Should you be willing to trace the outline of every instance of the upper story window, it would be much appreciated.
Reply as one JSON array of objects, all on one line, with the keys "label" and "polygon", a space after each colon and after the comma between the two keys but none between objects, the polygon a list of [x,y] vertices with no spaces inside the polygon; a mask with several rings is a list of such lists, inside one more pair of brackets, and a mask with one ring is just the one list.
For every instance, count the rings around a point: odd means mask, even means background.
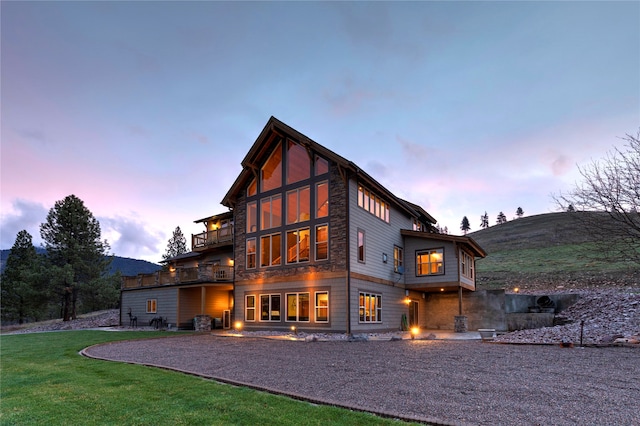
[{"label": "upper story window", "polygon": [[357,258],[359,262],[365,262],[365,232],[362,230],[358,229],[357,240]]},{"label": "upper story window", "polygon": [[257,201],[254,201],[247,203],[247,233],[256,232],[257,230]]},{"label": "upper story window", "polygon": [[368,189],[361,185],[358,185],[358,206],[369,212],[375,216],[388,223],[390,220],[390,207],[388,203],[373,193]]},{"label": "upper story window", "polygon": [[316,218],[319,218],[328,216],[329,205],[328,190],[328,181],[324,181],[316,184]]},{"label": "upper story window", "polygon": [[261,212],[261,230],[282,226],[282,196],[279,194],[273,196],[262,199],[260,208]]},{"label": "upper story window", "polygon": [[287,224],[302,222],[310,220],[310,190],[309,186],[307,186],[287,192]]},{"label": "upper story window", "polygon": [[424,226],[418,219],[414,218],[413,221],[413,230],[416,231],[425,231]]},{"label": "upper story window", "polygon": [[310,159],[306,149],[300,145],[291,141],[287,141],[287,184],[298,182],[302,180],[309,179],[310,175]]},{"label": "upper story window", "polygon": [[328,173],[329,169],[329,165],[328,161],[323,158],[316,156],[315,165],[315,176],[319,176],[323,174]]},{"label": "upper story window", "polygon": [[417,270],[416,272],[418,276],[444,274],[443,248],[438,249],[433,249],[417,252],[416,257],[416,264]]},{"label": "upper story window", "polygon": [[403,273],[404,269],[403,264],[403,248],[402,248],[398,246],[394,246],[394,272],[399,273]]},{"label": "upper story window", "polygon": [[248,197],[253,196],[257,194],[257,182],[255,178],[253,178],[247,189],[247,195]]},{"label": "upper story window", "polygon": [[260,175],[261,182],[260,183],[260,189],[262,193],[282,186],[282,157],[281,142],[277,146],[262,168]]},{"label": "upper story window", "polygon": [[462,250],[461,257],[461,274],[466,277],[472,279],[474,278],[474,261],[473,257],[466,252]]}]

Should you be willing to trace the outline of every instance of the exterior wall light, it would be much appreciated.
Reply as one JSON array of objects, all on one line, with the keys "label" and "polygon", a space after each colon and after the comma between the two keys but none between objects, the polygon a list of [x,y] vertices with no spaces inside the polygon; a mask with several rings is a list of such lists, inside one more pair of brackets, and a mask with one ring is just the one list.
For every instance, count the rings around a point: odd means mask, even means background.
[{"label": "exterior wall light", "polygon": [[235,322],[234,326],[235,330],[240,331],[242,330],[242,326],[243,326],[242,322],[238,321],[236,322]]}]

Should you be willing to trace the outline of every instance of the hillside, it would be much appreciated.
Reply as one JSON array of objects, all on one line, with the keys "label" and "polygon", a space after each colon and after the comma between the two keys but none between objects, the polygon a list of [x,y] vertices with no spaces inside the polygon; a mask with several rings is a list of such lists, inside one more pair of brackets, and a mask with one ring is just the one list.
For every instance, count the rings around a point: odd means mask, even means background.
[{"label": "hillside", "polygon": [[[483,289],[495,288],[552,289],[637,285],[640,280],[639,266],[628,262],[612,262],[597,256],[597,251],[590,237],[588,229],[584,229],[571,213],[549,213],[512,220],[506,223],[468,234],[487,251],[488,257],[477,262],[478,288]],[[603,214],[601,220],[608,220]]]},{"label": "hillside", "polygon": [[[118,271],[124,276],[134,276],[143,273],[152,273],[160,269],[161,266],[147,261],[116,256],[113,256],[113,258],[109,271],[112,274]],[[0,273],[4,270],[5,264],[10,252],[9,248],[4,250],[0,250]],[[41,248],[36,248],[36,251],[41,254],[45,252],[45,250]]]}]

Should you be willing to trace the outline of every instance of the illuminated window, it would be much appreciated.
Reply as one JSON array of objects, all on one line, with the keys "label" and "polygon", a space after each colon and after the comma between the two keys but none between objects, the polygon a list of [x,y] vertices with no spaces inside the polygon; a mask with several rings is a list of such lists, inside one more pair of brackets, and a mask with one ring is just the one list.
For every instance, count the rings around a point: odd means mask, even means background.
[{"label": "illuminated window", "polygon": [[359,321],[361,322],[368,323],[381,322],[382,320],[381,316],[382,308],[381,300],[383,296],[376,294],[361,292],[359,294]]},{"label": "illuminated window", "polygon": [[287,304],[286,321],[297,321],[308,322],[310,319],[310,293],[291,293],[286,295]]},{"label": "illuminated window", "polygon": [[302,222],[310,220],[310,190],[308,186],[300,188],[287,192],[287,224]]},{"label": "illuminated window", "polygon": [[315,260],[328,260],[328,225],[325,224],[316,226],[315,241]]},{"label": "illuminated window", "polygon": [[328,190],[328,183],[325,181],[316,184],[316,218],[320,218],[328,216],[329,205]]},{"label": "illuminated window", "polygon": [[263,230],[281,226],[282,222],[282,196],[280,194],[262,199],[260,207],[261,219],[260,229]]},{"label": "illuminated window", "polygon": [[245,308],[245,321],[251,321],[251,322],[255,321],[256,296],[254,295],[247,295],[246,297]]},{"label": "illuminated window", "polygon": [[262,236],[260,240],[261,260],[261,266],[263,267],[279,265],[281,264],[281,233],[263,236]]},{"label": "illuminated window", "polygon": [[403,272],[403,251],[402,247],[394,246],[394,272],[399,273]]},{"label": "illuminated window", "polygon": [[247,189],[247,196],[253,196],[257,194],[257,183],[255,179],[252,179],[252,180]]},{"label": "illuminated window", "polygon": [[310,255],[310,232],[308,227],[303,229],[287,231],[287,263],[292,263],[305,262],[309,261]]},{"label": "illuminated window", "polygon": [[365,262],[365,234],[363,230],[358,229],[357,240],[357,258],[359,262]]},{"label": "illuminated window", "polygon": [[247,203],[247,233],[256,232],[257,230],[257,200],[252,202]]},{"label": "illuminated window", "polygon": [[260,179],[261,177],[260,187],[260,191],[264,192],[281,187],[282,185],[282,152],[281,145],[279,142],[274,151],[261,169]]},{"label": "illuminated window", "polygon": [[246,248],[246,269],[252,269],[256,267],[256,238],[251,238],[247,239]]},{"label": "illuminated window", "polygon": [[329,322],[329,308],[328,304],[329,304],[328,292],[315,292],[315,322]]},{"label": "illuminated window", "polygon": [[157,313],[157,299],[147,299],[146,304],[146,313]]},{"label": "illuminated window", "polygon": [[426,275],[435,275],[444,273],[443,260],[443,249],[433,249],[429,250],[417,252],[416,260],[417,272],[417,276]]},{"label": "illuminated window", "polygon": [[267,295],[260,295],[260,321],[280,321],[280,300],[281,296],[278,294],[269,294]]},{"label": "illuminated window", "polygon": [[358,206],[384,221],[388,223],[390,222],[390,205],[385,201],[360,184],[358,187],[358,193],[357,202]]},{"label": "illuminated window", "polygon": [[288,140],[287,147],[287,183],[289,184],[301,181],[310,177],[310,159],[306,149],[300,145]]},{"label": "illuminated window", "polygon": [[328,161],[323,158],[316,156],[315,167],[315,175],[318,176],[329,172],[329,166]]}]

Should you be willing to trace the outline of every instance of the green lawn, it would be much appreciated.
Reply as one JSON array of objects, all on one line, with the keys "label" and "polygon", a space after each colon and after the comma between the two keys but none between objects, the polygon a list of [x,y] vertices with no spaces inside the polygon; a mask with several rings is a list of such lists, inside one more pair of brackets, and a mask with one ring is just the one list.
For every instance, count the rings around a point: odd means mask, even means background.
[{"label": "green lawn", "polygon": [[158,332],[71,331],[0,336],[0,425],[7,425],[243,425],[270,424],[276,425],[374,424],[399,424],[396,420],[378,418],[372,415],[333,407],[319,406],[254,390],[235,387],[175,372],[142,366],[88,359],[78,355],[81,349],[97,343],[135,338],[158,337]]}]

